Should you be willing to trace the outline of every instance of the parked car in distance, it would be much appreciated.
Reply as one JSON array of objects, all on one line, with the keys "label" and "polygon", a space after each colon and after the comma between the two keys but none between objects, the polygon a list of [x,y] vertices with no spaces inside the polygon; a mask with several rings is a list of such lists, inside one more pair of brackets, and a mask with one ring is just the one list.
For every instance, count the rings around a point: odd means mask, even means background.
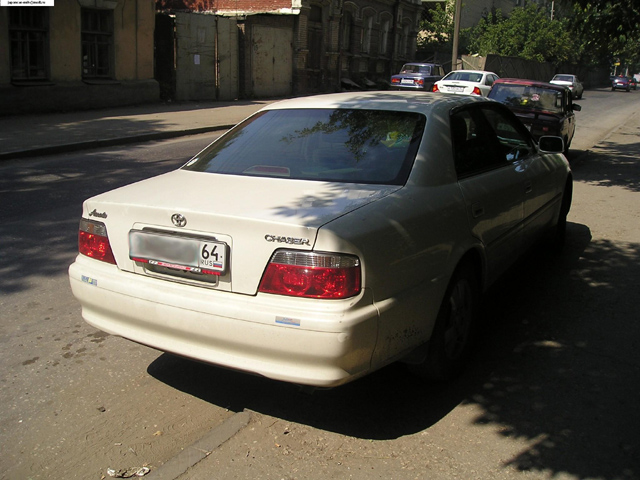
[{"label": "parked car in distance", "polygon": [[448,93],[462,95],[472,95],[487,96],[495,80],[499,78],[495,73],[486,71],[468,70],[457,70],[448,73],[444,78],[434,83],[432,90],[434,92]]},{"label": "parked car in distance", "polygon": [[583,95],[584,88],[582,83],[579,80],[577,76],[570,74],[556,74],[550,82],[550,83],[560,85],[567,86],[571,92],[574,99],[581,99]]},{"label": "parked car in distance", "polygon": [[637,80],[633,77],[629,77],[630,88],[634,90],[637,90]]},{"label": "parked car in distance", "polygon": [[631,87],[630,82],[628,77],[622,76],[613,77],[611,89],[612,91],[619,90],[624,90],[628,92],[630,91]]},{"label": "parked car in distance", "polygon": [[571,93],[566,86],[531,80],[507,78],[509,79],[497,79],[487,96],[508,106],[518,117],[531,133],[536,140],[545,135],[552,135],[561,137],[565,144],[565,153],[567,153],[575,133],[576,124],[575,111],[581,111],[581,105],[573,103]]},{"label": "parked car in distance", "polygon": [[83,204],[78,236],[79,254],[69,269],[71,289],[82,306],[82,317],[96,328],[160,350],[278,380],[319,387],[339,386],[400,359],[409,364],[423,378],[450,379],[462,370],[476,331],[482,293],[533,244],[550,232],[551,245],[561,245],[572,195],[572,174],[559,137],[542,137],[538,143],[505,105],[480,97],[378,91],[332,94],[286,100],[270,104],[220,137],[179,169],[89,198]]},{"label": "parked car in distance", "polygon": [[422,90],[431,91],[433,84],[444,76],[444,70],[441,65],[433,63],[405,63],[398,74],[391,77],[391,88],[397,90]]}]

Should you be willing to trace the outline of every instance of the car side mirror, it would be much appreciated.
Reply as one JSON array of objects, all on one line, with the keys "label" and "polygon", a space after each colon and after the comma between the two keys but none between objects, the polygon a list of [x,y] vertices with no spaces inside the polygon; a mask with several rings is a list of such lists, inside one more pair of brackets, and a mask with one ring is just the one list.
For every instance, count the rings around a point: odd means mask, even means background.
[{"label": "car side mirror", "polygon": [[572,103],[572,110],[577,111],[581,111],[582,108],[581,105],[574,103]]},{"label": "car side mirror", "polygon": [[538,143],[539,150],[543,153],[564,153],[564,141],[561,137],[555,136],[540,136]]}]

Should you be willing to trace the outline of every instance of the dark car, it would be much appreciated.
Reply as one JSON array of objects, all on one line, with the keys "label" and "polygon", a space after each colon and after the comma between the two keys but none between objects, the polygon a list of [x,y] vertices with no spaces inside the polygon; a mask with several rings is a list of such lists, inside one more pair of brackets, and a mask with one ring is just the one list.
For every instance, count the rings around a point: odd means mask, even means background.
[{"label": "dark car", "polygon": [[488,97],[507,105],[530,131],[533,137],[537,140],[542,136],[547,135],[559,136],[563,138],[565,146],[565,154],[568,150],[575,132],[576,122],[574,111],[580,111],[582,106],[573,103],[571,91],[567,87],[544,82],[521,79],[497,79],[488,95]]},{"label": "dark car", "polygon": [[628,92],[630,91],[631,87],[630,83],[629,78],[628,78],[624,76],[618,76],[613,78],[611,90],[613,91],[618,90],[624,90]]},{"label": "dark car", "polygon": [[432,63],[405,63],[399,74],[391,76],[391,84],[393,89],[402,90],[422,90],[431,91],[433,84],[444,76],[444,70],[441,65]]},{"label": "dark car", "polygon": [[633,77],[629,77],[630,87],[631,89],[636,90],[637,90],[637,80]]}]

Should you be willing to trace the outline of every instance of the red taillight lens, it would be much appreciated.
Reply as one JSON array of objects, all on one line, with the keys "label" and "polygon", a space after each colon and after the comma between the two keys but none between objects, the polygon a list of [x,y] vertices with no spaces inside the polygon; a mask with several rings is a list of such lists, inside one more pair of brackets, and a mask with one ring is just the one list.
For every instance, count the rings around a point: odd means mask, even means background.
[{"label": "red taillight lens", "polygon": [[361,287],[361,278],[360,263],[357,257],[346,255],[323,253],[288,251],[282,250],[274,254],[264,274],[259,288],[259,292],[301,297],[328,299],[337,299],[350,297],[359,294]]},{"label": "red taillight lens", "polygon": [[419,85],[424,85],[424,79],[420,78],[421,79],[414,80],[414,84],[415,83]]},{"label": "red taillight lens", "polygon": [[432,92],[439,92],[439,89],[437,84],[434,84],[432,88]]},{"label": "red taillight lens", "polygon": [[400,79],[398,78],[392,78],[391,82],[395,84],[396,83],[400,83]]},{"label": "red taillight lens", "polygon": [[115,265],[116,264],[108,238],[106,230],[106,226],[102,223],[84,219],[82,219],[80,223],[78,239],[79,252],[91,258]]},{"label": "red taillight lens", "polygon": [[473,95],[477,95],[481,96],[482,94],[481,90],[477,87],[474,87],[474,88],[471,94]]}]

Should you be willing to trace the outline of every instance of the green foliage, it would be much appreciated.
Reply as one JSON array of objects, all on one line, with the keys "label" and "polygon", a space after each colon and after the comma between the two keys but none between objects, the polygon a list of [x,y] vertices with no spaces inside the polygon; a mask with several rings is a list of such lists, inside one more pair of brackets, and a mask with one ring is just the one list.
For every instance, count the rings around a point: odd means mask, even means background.
[{"label": "green foliage", "polygon": [[506,56],[513,56],[543,62],[558,63],[575,60],[576,49],[574,43],[573,37],[567,30],[566,20],[551,20],[549,12],[532,3],[523,8],[515,8],[507,19],[499,10],[484,17],[473,30],[470,37],[469,50],[480,55],[495,54]]},{"label": "green foliage", "polygon": [[618,58],[623,65],[627,65],[635,71],[640,71],[640,3],[636,0],[575,0],[573,14],[568,23],[575,36],[580,42],[582,55],[580,60],[584,63],[592,65],[605,65]]},{"label": "green foliage", "polygon": [[421,33],[418,38],[418,48],[421,49],[435,51],[451,48],[454,31],[454,18],[455,0],[446,0],[445,4],[438,3],[434,8],[426,9],[424,12],[420,27]]}]

